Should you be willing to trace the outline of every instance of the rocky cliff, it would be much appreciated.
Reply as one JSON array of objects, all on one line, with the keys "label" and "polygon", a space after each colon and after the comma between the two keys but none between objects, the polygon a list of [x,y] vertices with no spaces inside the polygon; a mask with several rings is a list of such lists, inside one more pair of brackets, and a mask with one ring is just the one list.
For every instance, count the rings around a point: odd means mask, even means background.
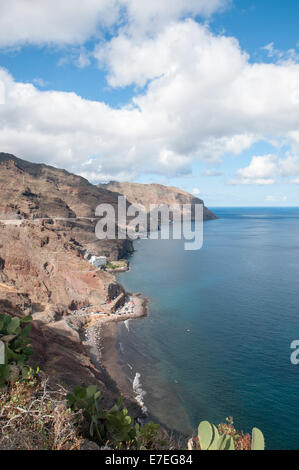
[{"label": "rocky cliff", "polygon": [[86,252],[98,256],[104,255],[113,260],[124,257],[133,251],[131,240],[107,240],[99,242],[95,235],[95,208],[102,203],[111,204],[116,210],[118,201],[116,194],[103,188],[99,188],[89,183],[86,179],[63,170],[42,164],[36,164],[25,161],[9,154],[0,153],[0,222],[18,219],[31,221],[37,225],[40,218],[52,218],[56,231],[66,232],[73,234],[75,241],[80,243]]},{"label": "rocky cliff", "polygon": [[0,158],[0,312],[20,316],[30,313],[33,317],[33,331],[32,336],[35,352],[34,363],[38,363],[44,371],[56,380],[68,385],[98,383],[107,402],[113,403],[120,394],[115,384],[99,361],[92,360],[91,347],[86,340],[86,317],[75,317],[74,311],[92,305],[95,311],[109,311],[106,301],[118,295],[121,289],[113,275],[98,269],[88,262],[86,258],[89,253],[97,256],[104,255],[113,260],[124,257],[133,250],[131,240],[97,240],[95,236],[95,207],[102,202],[116,206],[117,200],[115,193],[93,186],[85,179],[52,167],[29,163],[10,155],[1,153]]},{"label": "rocky cliff", "polygon": [[74,234],[54,224],[45,221],[38,225],[26,222],[20,226],[10,225],[0,225],[0,312],[20,316],[31,314],[34,320],[32,338],[35,351],[33,362],[39,364],[45,372],[58,381],[68,385],[98,383],[107,402],[114,401],[119,393],[116,386],[100,363],[91,362],[90,345],[85,344],[86,317],[75,318],[75,310],[92,304],[95,311],[107,309],[106,301],[118,294],[121,288],[116,282],[114,276],[94,267],[84,259],[82,252],[84,247],[74,240]]},{"label": "rocky cliff", "polygon": [[[87,261],[88,255],[100,256],[104,255],[111,260],[122,258],[134,250],[130,239],[120,240],[98,240],[95,235],[95,209],[101,203],[108,203],[117,207],[119,193],[126,195],[130,203],[176,203],[180,204],[202,202],[189,194],[179,190],[158,185],[119,184],[115,183],[98,187],[91,184],[85,179],[62,170],[45,165],[30,163],[8,154],[0,153],[0,312],[20,316],[29,314],[33,316],[33,342],[36,353],[35,363],[39,363],[45,372],[59,381],[70,385],[98,383],[106,401],[113,403],[119,392],[115,384],[99,360],[94,360],[94,346],[86,337],[86,318],[75,312],[89,309],[109,314],[113,301],[126,296],[112,274],[98,269]],[[205,207],[205,220],[216,217]],[[134,404],[129,400],[131,411]],[[105,302],[109,299],[109,307]]]},{"label": "rocky cliff", "polygon": [[[174,187],[157,184],[124,183],[115,182],[111,182],[107,184],[102,184],[98,186],[101,189],[105,189],[126,196],[127,200],[134,204],[141,204],[149,211],[151,204],[165,204],[169,205],[176,204],[182,205],[185,204],[204,204],[202,200],[193,196],[193,195],[178,188]],[[204,206],[204,220],[210,220],[218,218],[208,208]]]},{"label": "rocky cliff", "polygon": [[0,218],[13,218],[20,217],[24,218],[59,217],[63,218],[72,217],[94,217],[96,206],[103,202],[116,206],[117,198],[114,193],[103,188],[99,188],[89,183],[86,179],[63,170],[46,165],[27,162],[10,154],[0,153],[0,186],[1,190],[0,209]]}]

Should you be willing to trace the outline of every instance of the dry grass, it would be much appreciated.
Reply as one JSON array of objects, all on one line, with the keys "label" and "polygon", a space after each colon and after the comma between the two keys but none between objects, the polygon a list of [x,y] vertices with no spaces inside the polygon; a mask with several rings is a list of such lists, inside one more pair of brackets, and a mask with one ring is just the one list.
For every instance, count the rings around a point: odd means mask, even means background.
[{"label": "dry grass", "polygon": [[62,386],[50,387],[47,377],[38,377],[25,382],[16,383],[8,389],[0,391],[0,449],[11,450],[17,449],[32,450],[79,450],[83,446],[84,440],[78,433],[78,427],[73,423],[82,420],[81,416],[73,412],[66,408],[65,399],[67,391]]}]

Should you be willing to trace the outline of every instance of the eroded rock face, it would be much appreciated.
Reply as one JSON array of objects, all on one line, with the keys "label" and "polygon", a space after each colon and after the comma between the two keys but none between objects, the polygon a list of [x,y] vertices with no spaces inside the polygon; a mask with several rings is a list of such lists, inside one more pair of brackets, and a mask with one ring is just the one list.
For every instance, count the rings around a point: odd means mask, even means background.
[{"label": "eroded rock face", "polygon": [[[168,204],[166,205],[177,204],[181,205],[184,204],[203,204],[202,200],[187,192],[175,187],[166,186],[158,184],[123,183],[116,182],[113,181],[107,184],[101,184],[97,186],[103,189],[107,189],[110,191],[124,195],[133,204],[142,204],[149,212],[151,204],[159,205],[160,204]],[[208,220],[217,219],[216,215],[204,206],[203,211],[204,220]]]},{"label": "eroded rock face", "polygon": [[57,232],[51,225],[36,225],[28,223],[21,227],[9,226],[0,226],[0,258],[6,261],[1,273],[7,278],[7,284],[13,287],[18,293],[29,293],[32,303],[38,303],[45,306],[61,304],[70,309],[72,303],[76,303],[76,306],[91,303],[101,303],[107,296],[103,285],[107,280],[108,274],[97,270],[83,258],[83,247],[71,240],[72,233],[66,231],[62,233]]},{"label": "eroded rock face", "polygon": [[[82,341],[80,319],[76,329],[71,319],[75,310],[90,305],[99,308],[118,287],[113,275],[97,269],[85,259],[88,253],[98,256],[105,255],[109,259],[122,258],[133,250],[130,240],[117,240],[99,241],[95,235],[95,207],[102,202],[116,204],[117,198],[114,193],[99,189],[81,178],[58,169],[29,163],[7,154],[0,154],[0,220],[6,220],[0,223],[0,312],[20,316],[31,314],[34,318],[32,336],[35,353],[32,363],[40,365],[53,379],[68,385],[97,383],[101,389],[108,406],[117,400],[120,393],[115,384],[101,365],[92,363],[88,346]],[[20,219],[20,224],[16,223],[13,219]]]},{"label": "eroded rock face", "polygon": [[[61,320],[48,323],[38,320],[32,322],[33,329],[31,335],[35,353],[31,360],[32,364],[38,364],[46,374],[48,374],[55,383],[59,382],[63,384],[67,387],[71,387],[75,384],[86,386],[97,383],[103,394],[103,406],[111,407],[118,399],[120,393],[114,382],[103,368],[92,363],[89,357],[89,352],[87,347],[83,345],[77,332],[68,325],[66,319]],[[0,298],[0,312],[14,316],[22,317],[25,311],[28,313],[30,309],[30,303],[27,297],[23,299],[21,295],[17,294],[10,294],[6,300]],[[139,408],[133,401],[127,400],[127,404],[133,414],[136,415],[140,414]]]},{"label": "eroded rock face", "polygon": [[41,217],[94,217],[96,207],[102,202],[109,203],[116,207],[117,197],[114,193],[97,187],[89,183],[86,179],[47,165],[30,163],[9,154],[0,153],[0,185],[1,189],[0,210],[0,218],[11,218],[20,217],[24,218]]},{"label": "eroded rock face", "polygon": [[[51,225],[47,227],[40,225],[27,224],[20,227],[0,226],[0,259],[6,260],[0,273],[0,312],[21,317],[32,313],[32,337],[35,354],[32,360],[32,364],[37,364],[54,380],[70,387],[76,384],[84,386],[97,383],[103,394],[103,406],[111,406],[119,399],[120,391],[101,364],[92,362],[89,347],[82,341],[81,332],[85,324],[85,318],[77,319],[75,328],[73,320],[74,310],[89,305],[100,306],[111,296],[122,290],[111,274],[98,270],[85,260],[81,253],[81,247],[71,241],[67,232],[59,237]],[[136,417],[140,412],[136,403],[127,398],[126,403]],[[49,243],[40,245],[46,234]]]}]

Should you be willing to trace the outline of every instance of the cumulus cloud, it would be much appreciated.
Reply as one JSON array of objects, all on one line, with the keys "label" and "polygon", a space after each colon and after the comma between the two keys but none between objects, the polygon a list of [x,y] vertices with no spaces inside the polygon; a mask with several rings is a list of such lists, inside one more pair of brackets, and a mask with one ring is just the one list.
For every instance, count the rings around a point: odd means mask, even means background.
[{"label": "cumulus cloud", "polygon": [[279,165],[280,171],[282,176],[286,177],[293,176],[299,176],[299,157],[297,156],[288,156],[284,159],[280,160]]},{"label": "cumulus cloud", "polygon": [[[147,87],[139,91],[128,105],[115,109],[102,102],[86,100],[75,94],[40,90],[29,84],[18,83],[4,70],[0,71],[0,84],[5,85],[5,104],[0,106],[0,148],[33,161],[43,161],[81,173],[95,181],[108,176],[114,179],[131,179],[143,172],[168,175],[190,175],[192,162],[197,157],[209,162],[218,162],[227,154],[238,155],[260,140],[288,143],[292,148],[299,144],[299,65],[291,62],[280,64],[252,63],[234,38],[213,35],[207,28],[190,19],[169,24],[151,38],[138,38],[122,33],[114,40],[121,41],[126,39],[120,52],[109,42],[106,58],[110,84],[114,86],[141,85],[147,82]],[[264,157],[256,157],[264,162],[263,170],[257,171],[262,161],[257,160],[247,169],[242,169],[235,178],[244,183],[271,184],[275,177],[266,171],[277,164],[270,159],[267,163]],[[93,156],[91,165],[82,166]]]},{"label": "cumulus cloud", "polygon": [[250,184],[265,185],[269,185],[274,184],[277,171],[277,155],[266,155],[264,156],[253,156],[249,166],[238,170],[235,179],[231,181],[231,184],[241,184],[246,185]]},{"label": "cumulus cloud", "polygon": [[127,23],[124,29],[128,34],[136,37],[143,36],[148,33],[152,35],[163,29],[168,24],[186,16],[193,17],[199,15],[208,17],[216,11],[223,9],[232,2],[229,0],[164,0],[153,0],[149,1],[133,0],[119,0],[118,2],[124,9],[124,16]]},{"label": "cumulus cloud", "polygon": [[197,196],[201,194],[201,192],[199,188],[193,188],[192,193],[193,195]]},{"label": "cumulus cloud", "polygon": [[[146,37],[139,38],[123,33],[113,38],[110,42],[98,45],[95,51],[95,57],[99,60],[99,64],[106,67],[108,71],[107,81],[113,87],[122,87],[134,84],[142,87],[150,80],[157,78],[172,78],[180,73],[192,72],[196,74],[200,72],[200,79],[206,79],[208,73],[213,85],[217,84],[216,72],[221,72],[222,78],[226,78],[230,72],[227,68],[229,64],[220,55],[231,53],[230,65],[236,70],[240,67],[241,63],[246,61],[247,56],[240,53],[237,41],[231,38],[219,37],[208,34],[207,29],[190,20],[186,21],[171,24],[161,32],[153,37]],[[219,61],[218,65],[212,61],[217,58]]]},{"label": "cumulus cloud", "polygon": [[0,47],[28,44],[82,44],[91,37],[108,28],[121,26],[140,31],[156,30],[164,26],[170,21],[179,19],[185,15],[201,15],[208,16],[227,5],[228,0],[176,0],[152,0],[148,1],[134,0],[52,0],[11,0],[0,2]]},{"label": "cumulus cloud", "polygon": [[101,65],[108,69],[108,83],[113,87],[124,87],[132,84],[141,87],[147,84],[147,90],[134,99],[134,104],[143,110],[147,109],[161,119],[162,126],[166,121],[177,127],[177,132],[172,137],[176,150],[183,154],[190,153],[196,154],[209,161],[217,161],[227,153],[237,155],[249,148],[256,142],[263,138],[271,141],[274,137],[278,143],[284,137],[295,146],[299,144],[299,134],[296,130],[299,124],[299,65],[292,62],[281,64],[250,64],[248,55],[241,50],[239,44],[234,38],[213,35],[208,29],[189,19],[186,21],[172,24],[152,38],[144,37],[140,39],[124,33],[114,38],[108,43],[98,46],[95,54]]},{"label": "cumulus cloud", "polygon": [[66,44],[81,43],[97,32],[97,28],[101,26],[106,27],[112,26],[117,20],[119,15],[119,9],[117,3],[113,0],[86,0],[83,2],[80,0],[64,1],[58,0],[11,0],[9,1],[1,1],[0,8],[0,47],[28,44],[45,44],[49,43],[62,44]]}]

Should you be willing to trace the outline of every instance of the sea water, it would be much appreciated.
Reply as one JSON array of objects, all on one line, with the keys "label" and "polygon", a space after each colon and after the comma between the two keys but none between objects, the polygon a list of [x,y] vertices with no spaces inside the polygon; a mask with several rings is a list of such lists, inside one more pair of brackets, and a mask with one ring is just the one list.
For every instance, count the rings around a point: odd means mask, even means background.
[{"label": "sea water", "polygon": [[200,251],[184,251],[183,240],[139,240],[135,242],[135,252],[130,260],[131,271],[118,276],[118,280],[131,292],[141,292],[149,298],[149,316],[119,327],[119,340],[122,345],[120,359],[127,368],[143,405],[156,420],[184,433],[190,433],[201,420],[208,420],[216,424],[224,421],[226,417],[233,416],[237,428],[249,432],[255,425],[264,432],[267,447],[273,449],[299,449],[299,367],[291,363],[291,342],[299,339],[299,208],[213,208],[219,219],[204,223],[204,245]]}]

